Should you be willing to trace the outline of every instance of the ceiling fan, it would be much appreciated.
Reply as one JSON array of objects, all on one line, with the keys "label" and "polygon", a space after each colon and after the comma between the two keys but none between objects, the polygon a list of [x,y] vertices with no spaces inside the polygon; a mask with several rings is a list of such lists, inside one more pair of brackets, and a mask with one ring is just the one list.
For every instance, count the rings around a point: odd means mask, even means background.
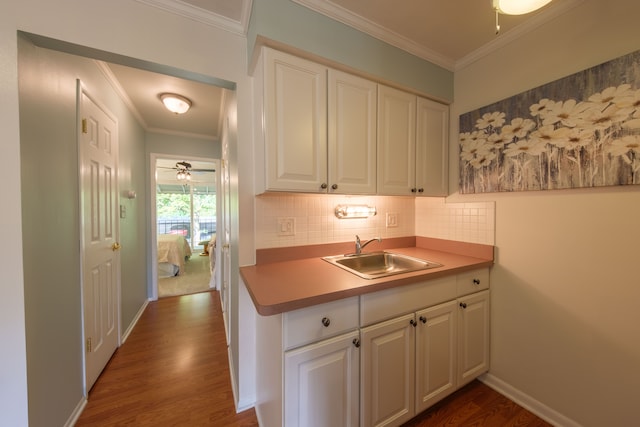
[{"label": "ceiling fan", "polygon": [[158,168],[167,169],[171,169],[176,170],[176,178],[180,181],[191,181],[191,174],[200,172],[203,173],[210,173],[215,172],[215,169],[209,168],[193,168],[191,163],[186,161],[176,162],[175,167],[158,166]]}]

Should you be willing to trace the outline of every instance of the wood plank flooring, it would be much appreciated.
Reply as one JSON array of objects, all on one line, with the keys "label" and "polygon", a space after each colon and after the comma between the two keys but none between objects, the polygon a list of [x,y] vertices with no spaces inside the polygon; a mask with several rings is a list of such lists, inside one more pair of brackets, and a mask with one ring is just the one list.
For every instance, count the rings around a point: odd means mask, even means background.
[{"label": "wood plank flooring", "polygon": [[183,296],[166,298],[150,303],[127,340],[116,352],[90,392],[88,403],[75,426],[217,426],[246,427],[258,425],[254,409],[236,415],[233,401],[224,328],[218,293],[214,291]]},{"label": "wood plank flooring", "polygon": [[[195,427],[200,426],[241,427],[258,426],[255,411],[251,409],[239,414],[235,412],[231,387],[226,344],[219,295],[216,291],[166,298],[150,303],[126,342],[119,348],[90,392],[88,403],[76,426],[152,426],[156,427],[175,426]],[[478,381],[474,381],[407,423],[402,427],[461,426],[512,427],[549,427],[550,425]]]}]

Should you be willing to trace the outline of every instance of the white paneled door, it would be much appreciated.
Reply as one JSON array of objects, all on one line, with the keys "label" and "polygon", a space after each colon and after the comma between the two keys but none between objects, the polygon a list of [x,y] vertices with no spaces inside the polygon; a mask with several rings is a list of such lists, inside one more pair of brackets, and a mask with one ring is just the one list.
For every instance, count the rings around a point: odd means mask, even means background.
[{"label": "white paneled door", "polygon": [[78,89],[79,101],[79,154],[82,254],[82,282],[83,320],[86,391],[90,390],[119,344],[119,302],[120,246],[118,242],[118,234],[119,228],[117,178],[118,138],[117,123],[110,113],[93,102],[79,82]]}]

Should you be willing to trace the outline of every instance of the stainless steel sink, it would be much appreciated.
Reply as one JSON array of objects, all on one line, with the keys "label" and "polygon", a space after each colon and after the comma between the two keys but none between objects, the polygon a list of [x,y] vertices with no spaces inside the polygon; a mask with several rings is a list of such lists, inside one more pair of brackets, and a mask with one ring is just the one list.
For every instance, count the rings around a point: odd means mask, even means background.
[{"label": "stainless steel sink", "polygon": [[398,274],[428,269],[443,266],[441,264],[404,255],[385,251],[367,253],[342,255],[323,257],[323,260],[365,279],[373,279]]}]

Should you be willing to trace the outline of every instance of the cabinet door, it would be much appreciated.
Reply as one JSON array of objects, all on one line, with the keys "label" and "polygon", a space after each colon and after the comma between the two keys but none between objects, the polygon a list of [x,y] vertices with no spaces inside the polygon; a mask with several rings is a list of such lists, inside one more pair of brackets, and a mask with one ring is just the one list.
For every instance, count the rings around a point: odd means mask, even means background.
[{"label": "cabinet door", "polygon": [[411,195],[415,179],[415,144],[416,96],[412,94],[381,85],[379,85],[378,90],[378,179],[378,194],[389,195]]},{"label": "cabinet door", "polygon": [[353,341],[359,337],[358,331],[353,332],[297,349],[285,352],[284,364],[285,368],[284,401],[285,427],[319,427],[334,426],[357,427],[359,423],[358,403],[359,399],[359,351]]},{"label": "cabinet door", "polygon": [[456,350],[457,318],[456,301],[452,301],[420,311],[416,313],[417,322],[416,337],[416,413],[421,412],[455,390],[456,380],[455,374],[456,370]]},{"label": "cabinet door", "polygon": [[377,83],[355,76],[334,70],[329,70],[328,79],[328,158],[329,192],[345,194],[376,194],[376,127]]},{"label": "cabinet door", "polygon": [[319,192],[327,192],[321,186],[327,182],[327,149],[326,128],[327,102],[326,97],[327,83],[327,70],[324,66],[270,49],[265,49],[264,80],[265,100],[264,117],[266,153],[266,169],[267,189],[272,190]]},{"label": "cabinet door", "polygon": [[414,414],[414,384],[415,338],[414,315],[410,314],[361,329],[362,345],[361,395],[362,423],[363,427],[378,426],[397,426],[412,418]]},{"label": "cabinet door", "polygon": [[486,290],[459,299],[458,330],[458,387],[461,387],[489,369],[489,345],[490,323],[490,292]]},{"label": "cabinet door", "polygon": [[422,98],[417,98],[416,152],[416,181],[417,195],[432,196],[448,196],[448,141],[449,109],[446,105]]}]

